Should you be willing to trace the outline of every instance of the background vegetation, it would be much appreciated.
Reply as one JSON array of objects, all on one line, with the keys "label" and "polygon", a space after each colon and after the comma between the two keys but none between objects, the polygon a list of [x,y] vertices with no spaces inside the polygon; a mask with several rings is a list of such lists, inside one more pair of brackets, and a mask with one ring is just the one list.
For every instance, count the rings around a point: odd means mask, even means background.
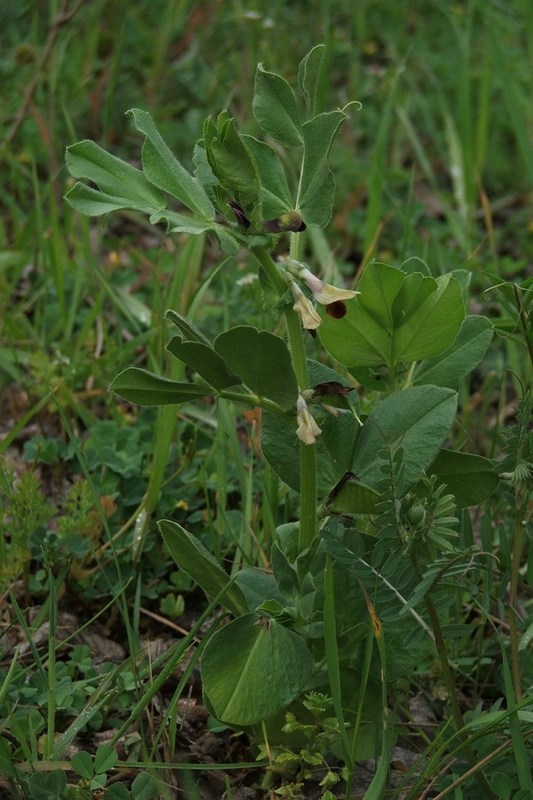
[{"label": "background vegetation", "polygon": [[[257,420],[251,412],[245,423],[230,411],[220,426],[208,406],[186,407],[158,413],[124,404],[106,390],[117,372],[133,363],[169,374],[165,309],[187,312],[211,335],[242,318],[263,327],[266,313],[248,260],[236,256],[221,271],[213,268],[219,255],[216,241],[170,237],[129,212],[95,224],[73,212],[62,198],[72,183],[64,166],[65,146],[87,137],[136,164],[140,141],[124,112],[133,106],[150,110],[168,144],[187,166],[205,117],[227,107],[245,132],[260,135],[250,109],[257,62],[295,82],[299,60],[319,41],[327,47],[318,101],[319,109],[342,108],[356,99],[330,159],[337,183],[335,212],[325,234],[308,234],[305,258],[328,277],[336,270],[350,286],[371,258],[397,265],[414,258],[425,261],[435,276],[459,267],[472,272],[472,311],[491,318],[497,334],[484,361],[460,388],[461,421],[454,433],[453,447],[503,461],[506,432],[512,443],[530,424],[530,405],[516,427],[516,408],[531,383],[531,285],[533,253],[533,11],[529,0],[395,3],[379,0],[304,2],[117,2],[64,0],[4,4],[0,10],[2,104],[0,250],[0,478],[1,570],[0,791],[32,797],[65,796],[67,782],[88,797],[107,785],[107,796],[237,796],[250,784],[271,792],[263,765],[242,738],[210,732],[198,689],[193,642],[210,610],[185,574],[176,569],[154,525],[159,517],[173,518],[198,536],[232,572],[243,562],[267,567],[268,546],[276,526],[293,518],[296,500],[265,466],[261,480],[251,481],[251,466],[260,455],[256,446]],[[452,639],[451,656],[466,709],[473,712],[512,703],[506,671],[510,626],[519,625],[521,684],[525,699],[533,684],[531,649],[533,564],[526,557],[532,529],[527,494],[518,520],[516,494],[500,488],[471,518],[471,539],[496,557],[449,616],[467,626]],[[435,744],[447,699],[429,660],[407,677],[401,704],[409,750],[435,757],[435,775],[449,762]],[[527,769],[532,747],[512,728],[486,748],[487,753],[510,741],[493,770],[497,798],[518,797],[516,763]],[[524,554],[520,564],[517,618],[508,615],[508,587],[515,530],[526,519]],[[416,768],[406,760],[403,792],[416,785]],[[426,712],[417,718],[408,698],[424,696]]]}]

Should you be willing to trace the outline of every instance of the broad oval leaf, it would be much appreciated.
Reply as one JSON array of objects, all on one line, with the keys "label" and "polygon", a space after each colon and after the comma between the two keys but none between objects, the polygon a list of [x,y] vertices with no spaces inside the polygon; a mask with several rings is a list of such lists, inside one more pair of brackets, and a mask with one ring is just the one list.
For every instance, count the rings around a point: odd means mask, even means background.
[{"label": "broad oval leaf", "polygon": [[489,497],[498,485],[499,477],[491,461],[481,456],[446,449],[442,449],[431,466],[430,472],[437,475],[440,482],[445,484],[449,492],[453,494],[457,505],[462,508],[480,503]]},{"label": "broad oval leaf", "polygon": [[284,627],[273,619],[262,617],[256,614],[248,614],[233,621],[216,632],[209,641],[204,651],[201,668],[205,697],[216,718],[230,725],[247,726],[259,723],[290,704],[306,687],[312,672],[312,659],[305,640],[295,632]]},{"label": "broad oval leaf", "polygon": [[368,515],[374,513],[375,508],[380,499],[380,494],[375,490],[360,481],[354,473],[348,472],[341,479],[331,492],[325,502],[326,508],[330,513],[344,515]]},{"label": "broad oval leaf", "polygon": [[281,592],[277,581],[273,574],[256,568],[247,568],[245,567],[238,572],[234,581],[242,591],[246,599],[247,604],[249,611],[257,611],[260,606],[267,601],[274,601],[282,605],[286,605],[286,599]]},{"label": "broad oval leaf", "polygon": [[[418,292],[412,297],[408,297],[401,307],[402,316],[398,317],[393,336],[393,363],[411,362],[433,357],[448,347],[454,342],[465,316],[465,309],[462,297],[461,287],[457,280],[450,275],[445,275],[435,280],[435,289],[431,292]],[[405,284],[413,282],[417,274],[406,277]],[[424,277],[422,280],[434,282],[433,278]]]},{"label": "broad oval leaf", "polygon": [[402,491],[406,491],[421,478],[422,474],[434,460],[453,423],[457,406],[457,395],[453,390],[443,387],[426,386],[410,388],[390,395],[378,403],[366,421],[358,439],[352,469],[362,482],[376,488],[382,475],[381,471],[382,459],[377,455],[387,445],[392,451],[401,446],[403,450],[403,482]]},{"label": "broad oval leaf", "polygon": [[393,326],[392,306],[405,278],[402,271],[384,264],[372,263],[367,266],[358,286],[361,295],[351,300],[346,301],[346,315],[340,319],[332,319],[322,308],[318,308],[323,320],[319,330],[319,336],[325,348],[340,362],[349,367],[370,367],[390,363],[391,349],[391,339],[390,332]]},{"label": "broad oval leaf", "polygon": [[229,370],[225,361],[211,346],[198,342],[185,342],[178,336],[174,336],[167,345],[166,349],[182,362],[194,370],[212,387],[218,391],[241,383],[240,378]]},{"label": "broad oval leaf", "polygon": [[222,357],[233,372],[237,374],[250,390],[261,397],[268,398],[286,410],[295,406],[298,395],[298,387],[289,352],[285,342],[279,337],[251,326],[237,326],[217,336],[213,347]]},{"label": "broad oval leaf", "polygon": [[249,610],[242,590],[234,583],[228,586],[230,578],[222,568],[214,557],[201,543],[198,539],[177,523],[169,520],[161,520],[158,525],[166,545],[178,566],[186,572],[202,589],[210,599],[217,596],[222,589],[228,585],[227,590],[223,596],[221,602],[230,612],[236,615],[245,614]]},{"label": "broad oval leaf", "polygon": [[[94,776],[95,772],[92,756],[87,752],[82,750],[73,754],[71,761],[71,765],[76,774],[89,781]],[[47,798],[51,796],[46,793],[43,796]]]},{"label": "broad oval leaf", "polygon": [[486,317],[469,315],[465,318],[458,335],[452,345],[434,359],[423,362],[415,372],[414,385],[430,384],[444,386],[457,389],[462,378],[473,370],[484,356],[492,339],[493,329],[491,322]]},{"label": "broad oval leaf", "polygon": [[131,367],[123,371],[114,379],[109,388],[128,401],[142,405],[158,405],[181,404],[212,394],[210,388],[196,384],[171,380],[139,368]]},{"label": "broad oval leaf", "polygon": [[288,147],[297,147],[303,143],[300,119],[295,96],[291,87],[284,78],[274,73],[267,72],[260,63],[256,72],[253,102],[253,113],[262,130]]},{"label": "broad oval leaf", "polygon": [[94,758],[94,773],[97,775],[108,771],[114,768],[118,760],[118,756],[115,748],[109,745],[100,745],[97,749]]}]

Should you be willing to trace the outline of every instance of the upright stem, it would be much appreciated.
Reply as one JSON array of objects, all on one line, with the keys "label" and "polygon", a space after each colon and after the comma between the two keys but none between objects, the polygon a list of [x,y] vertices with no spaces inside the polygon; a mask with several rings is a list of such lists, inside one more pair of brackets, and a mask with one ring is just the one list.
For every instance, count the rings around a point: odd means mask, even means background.
[{"label": "upright stem", "polygon": [[[317,506],[316,467],[315,449],[314,445],[307,445],[299,440],[300,456],[300,523],[298,548],[300,552],[310,546],[316,536],[317,518],[316,514]],[[286,320],[288,339],[292,362],[300,392],[309,388],[309,378],[304,343],[300,321],[295,311],[289,306],[284,311]],[[269,253],[263,248],[259,248],[253,251],[264,269],[269,279],[280,296],[287,290],[287,284],[279,272]]]}]

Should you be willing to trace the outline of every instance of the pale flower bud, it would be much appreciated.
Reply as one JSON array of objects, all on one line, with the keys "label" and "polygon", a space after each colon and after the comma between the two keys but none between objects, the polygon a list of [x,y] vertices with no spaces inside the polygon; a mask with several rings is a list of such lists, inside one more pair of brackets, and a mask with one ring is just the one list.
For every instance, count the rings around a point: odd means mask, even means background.
[{"label": "pale flower bud", "polygon": [[297,417],[298,427],[296,432],[299,439],[305,444],[309,445],[315,443],[317,437],[322,432],[309,411],[303,395],[299,395],[297,402]]},{"label": "pale flower bud", "polygon": [[310,301],[295,282],[291,281],[291,288],[295,302],[293,308],[299,316],[302,322],[303,328],[307,330],[315,330],[321,323],[321,319]]}]

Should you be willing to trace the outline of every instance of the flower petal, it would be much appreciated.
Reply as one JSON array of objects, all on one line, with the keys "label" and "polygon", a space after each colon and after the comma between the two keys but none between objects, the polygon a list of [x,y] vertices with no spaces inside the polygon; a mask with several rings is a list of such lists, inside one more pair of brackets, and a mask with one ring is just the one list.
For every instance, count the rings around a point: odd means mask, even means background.
[{"label": "flower petal", "polygon": [[327,305],[338,301],[350,299],[361,293],[356,291],[352,290],[338,288],[332,285],[325,283],[316,276],[308,269],[304,267],[300,272],[299,276],[303,279],[317,301],[323,305]]}]

